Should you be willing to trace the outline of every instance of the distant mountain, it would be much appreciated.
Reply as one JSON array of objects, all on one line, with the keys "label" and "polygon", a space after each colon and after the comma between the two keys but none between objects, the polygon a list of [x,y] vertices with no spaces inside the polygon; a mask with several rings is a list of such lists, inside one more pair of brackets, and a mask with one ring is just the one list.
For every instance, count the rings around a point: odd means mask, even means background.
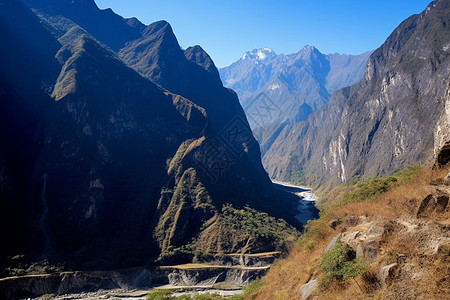
[{"label": "distant mountain", "polygon": [[344,88],[334,93],[329,102],[320,109],[312,113],[306,121],[286,126],[281,132],[264,158],[264,164],[272,178],[298,181],[307,184],[321,186],[325,188],[356,179],[369,178],[392,173],[412,164],[425,164],[437,159],[442,163],[447,163],[449,156],[450,125],[448,113],[450,90],[450,30],[448,24],[448,17],[450,13],[450,2],[446,0],[438,0],[432,2],[423,13],[411,16],[399,25],[388,38],[383,45],[370,56],[363,79],[351,87]]},{"label": "distant mountain", "polygon": [[[0,49],[0,139],[0,215],[1,235],[9,241],[0,250],[0,268],[7,267],[9,257],[24,253],[28,262],[45,259],[77,268],[97,269],[126,267],[148,264],[190,260],[195,255],[224,253],[284,250],[298,235],[298,230],[278,218],[284,216],[295,225],[294,202],[285,194],[274,189],[261,163],[259,147],[254,139],[243,110],[235,93],[223,87],[212,59],[198,46],[181,50],[169,24],[163,20],[146,26],[135,19],[124,19],[109,10],[100,10],[92,0],[25,0],[26,5],[19,1],[0,0],[0,37],[6,46]],[[242,223],[228,224],[234,218],[238,218]],[[243,220],[241,212],[248,212]]]},{"label": "distant mountain", "polygon": [[323,54],[313,46],[306,46],[298,52],[287,55],[278,55],[269,48],[257,49],[245,53],[241,59],[229,66],[219,70],[224,85],[236,91],[246,112],[255,135],[261,145],[263,155],[270,148],[271,144],[286,125],[306,120],[311,113],[325,104],[335,90],[353,84],[363,77],[364,68],[371,51],[359,55]]}]

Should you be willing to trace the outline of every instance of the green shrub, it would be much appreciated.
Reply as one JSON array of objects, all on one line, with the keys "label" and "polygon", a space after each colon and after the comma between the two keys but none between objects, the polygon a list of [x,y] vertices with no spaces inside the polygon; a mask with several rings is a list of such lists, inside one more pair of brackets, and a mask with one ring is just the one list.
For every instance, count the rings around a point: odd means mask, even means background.
[{"label": "green shrub", "polygon": [[369,267],[368,263],[355,260],[349,260],[346,254],[348,249],[341,242],[337,242],[333,248],[323,254],[322,260],[320,264],[320,267],[324,273],[323,280],[326,280],[332,278],[340,280],[345,280],[353,278],[366,271]]},{"label": "green shrub", "polygon": [[391,176],[383,177],[379,177],[357,182],[353,184],[355,189],[346,196],[341,204],[341,206],[345,205],[351,202],[357,202],[369,200],[373,199],[378,196],[390,190],[390,189],[410,180],[416,173],[422,169],[418,166],[410,166],[399,172]]},{"label": "green shrub", "polygon": [[49,300],[54,298],[56,296],[53,294],[45,294],[42,296],[42,300]]}]

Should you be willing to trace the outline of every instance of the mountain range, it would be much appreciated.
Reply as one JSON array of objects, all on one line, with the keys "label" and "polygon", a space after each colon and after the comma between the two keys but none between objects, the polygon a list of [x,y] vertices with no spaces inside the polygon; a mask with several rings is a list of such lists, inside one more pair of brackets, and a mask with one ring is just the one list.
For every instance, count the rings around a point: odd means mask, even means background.
[{"label": "mountain range", "polygon": [[[100,10],[93,0],[0,0],[0,92],[0,255],[0,298],[16,298],[106,288],[149,288],[159,280],[181,286],[211,283],[227,288],[236,278],[241,286],[252,280],[249,271],[269,272],[265,278],[245,290],[237,299],[287,299],[294,298],[343,299],[367,297],[392,299],[439,298],[448,294],[449,221],[450,103],[450,0],[433,0],[423,12],[404,20],[378,49],[357,56],[334,54],[324,55],[310,45],[291,55],[278,55],[268,48],[252,50],[231,66],[218,71],[209,55],[198,45],[182,50],[169,23],[160,20],[146,26],[135,18],[124,19],[109,9]],[[307,225],[307,232],[299,239],[302,226],[296,218],[300,206],[309,206],[288,191],[298,192],[304,189],[288,185],[276,190],[270,178],[314,187],[324,211]],[[200,268],[178,264],[207,261],[211,263]],[[268,270],[276,256],[292,251]],[[169,297],[170,291],[155,290],[156,296]]]},{"label": "mountain range", "polygon": [[28,262],[46,259],[79,269],[110,269],[176,261],[190,261],[194,255],[285,250],[298,237],[300,225],[294,218],[295,204],[290,195],[274,189],[262,165],[259,147],[252,134],[247,119],[235,92],[223,87],[217,70],[208,54],[198,45],[182,50],[169,24],[163,20],[146,26],[134,18],[124,19],[109,9],[101,11],[93,0],[30,0],[18,1],[0,0],[0,38],[7,47],[0,48],[0,140],[0,218],[2,239],[8,242],[0,249],[2,271],[13,256],[24,255]]},{"label": "mountain range", "polygon": [[295,181],[325,189],[354,180],[365,179],[394,173],[411,164],[428,164],[438,160],[438,164],[445,164],[448,160],[449,119],[447,110],[450,92],[450,31],[448,25],[449,1],[433,1],[423,13],[409,17],[396,28],[381,47],[374,51],[369,57],[363,78],[357,83],[334,92],[328,103],[312,113],[305,121],[287,125],[281,131],[264,157],[263,161],[267,171],[272,178]]},{"label": "mountain range", "polygon": [[311,113],[327,103],[332,93],[340,88],[352,85],[362,78],[367,60],[372,51],[366,52],[360,55],[324,54],[312,46],[306,46],[296,53],[286,55],[282,54],[278,55],[272,50],[268,48],[256,49],[246,53],[237,61],[231,65],[219,70],[224,85],[236,91],[249,119],[250,124],[257,139],[260,143],[263,157],[279,134],[287,124],[294,124],[306,120]]}]

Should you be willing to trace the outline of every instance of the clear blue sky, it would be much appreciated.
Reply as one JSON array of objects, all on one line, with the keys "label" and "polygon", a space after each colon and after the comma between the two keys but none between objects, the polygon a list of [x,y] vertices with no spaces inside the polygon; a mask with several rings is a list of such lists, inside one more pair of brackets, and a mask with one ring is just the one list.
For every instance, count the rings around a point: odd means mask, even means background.
[{"label": "clear blue sky", "polygon": [[95,0],[99,8],[111,8],[117,13],[125,17],[135,16],[146,24],[159,20],[166,20],[171,24],[179,42],[183,48],[198,44],[208,52],[218,67],[224,67],[239,59],[245,51],[268,46],[277,53],[295,53],[307,44],[314,46],[324,53],[333,53],[358,54],[379,47],[400,22],[411,15],[423,11],[431,0],[257,0],[136,0]]}]

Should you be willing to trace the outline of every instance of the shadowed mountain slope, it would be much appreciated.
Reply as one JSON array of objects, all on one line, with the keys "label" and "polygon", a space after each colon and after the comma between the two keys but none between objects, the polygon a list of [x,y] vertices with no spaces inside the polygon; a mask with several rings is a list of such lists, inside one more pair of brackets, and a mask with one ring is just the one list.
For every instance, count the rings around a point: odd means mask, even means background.
[{"label": "shadowed mountain slope", "polygon": [[[33,10],[18,2],[0,0],[1,39],[10,46],[0,49],[3,59],[0,69],[1,138],[5,146],[0,149],[0,187],[3,234],[12,242],[2,248],[2,268],[7,266],[7,257],[24,253],[27,261],[50,259],[53,263],[64,262],[70,267],[94,269],[128,267],[176,260],[188,261],[196,254],[282,250],[287,248],[298,235],[298,230],[273,216],[284,217],[296,225],[290,196],[275,190],[261,164],[259,148],[253,137],[236,94],[222,86],[213,62],[199,46],[182,51],[168,24],[162,21],[146,26],[133,19],[126,20],[108,11],[99,10],[93,1],[25,1]],[[265,218],[272,223],[271,227],[253,224],[242,237],[238,231],[218,231],[211,228],[224,228],[230,214],[236,214],[247,205],[251,212],[266,211]],[[128,49],[127,54],[142,60],[151,57],[148,62],[157,72],[147,74],[129,61],[121,60],[122,47],[144,43],[148,47],[137,54]],[[107,29],[118,32],[117,39],[105,34]]]}]

